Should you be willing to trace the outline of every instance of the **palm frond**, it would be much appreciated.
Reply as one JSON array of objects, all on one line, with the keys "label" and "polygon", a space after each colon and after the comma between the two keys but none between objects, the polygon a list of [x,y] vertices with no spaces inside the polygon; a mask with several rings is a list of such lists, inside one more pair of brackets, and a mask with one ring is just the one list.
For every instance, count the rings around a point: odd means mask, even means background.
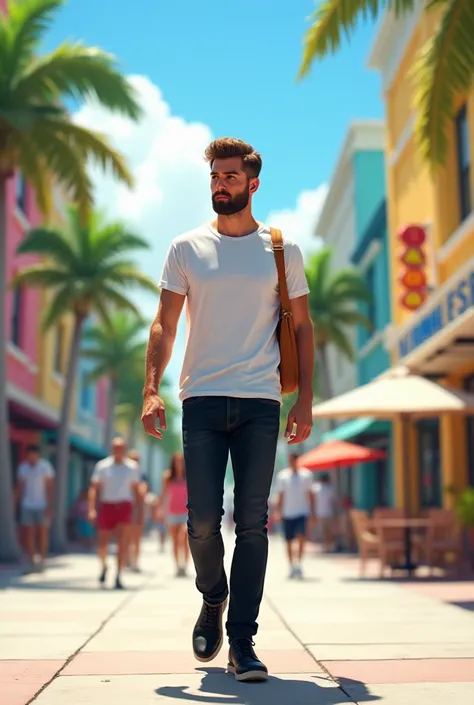
[{"label": "palm frond", "polygon": [[350,362],[354,362],[355,358],[355,353],[351,342],[345,331],[335,324],[332,324],[330,331],[330,342],[340,351],[341,351]]},{"label": "palm frond", "polygon": [[302,62],[299,71],[298,80],[307,75],[315,59],[321,59],[332,53],[336,52],[340,47],[344,34],[348,40],[354,32],[361,17],[365,20],[376,18],[383,9],[392,8],[396,16],[412,11],[417,0],[328,0],[317,8],[311,18],[312,23],[305,36]]},{"label": "palm frond", "polygon": [[110,285],[105,285],[101,287],[102,305],[106,305],[106,302],[120,310],[126,310],[136,314],[138,316],[142,315],[137,306],[129,299]]},{"label": "palm frond", "polygon": [[44,263],[39,263],[24,268],[13,277],[10,283],[11,288],[20,285],[25,284],[35,289],[35,287],[48,289],[67,284],[69,280],[67,273],[63,270],[53,268],[50,264]]},{"label": "palm frond", "polygon": [[14,1],[10,0],[8,4],[8,23],[11,34],[11,44],[9,54],[8,71],[14,80],[32,60],[44,35],[52,23],[53,17],[64,3],[64,0],[28,0]]},{"label": "palm frond", "polygon": [[452,0],[448,3],[443,0],[431,0],[427,9],[446,8],[438,30],[423,47],[411,73],[415,84],[415,105],[417,109],[416,134],[417,142],[424,157],[434,170],[444,162],[448,143],[448,128],[450,127],[456,98],[468,94],[474,83],[474,3],[470,0]]},{"label": "palm frond", "polygon": [[56,291],[44,313],[42,321],[42,327],[45,332],[54,326],[71,310],[71,306],[73,299],[73,295],[70,288],[66,285]]},{"label": "palm frond", "polygon": [[324,299],[324,294],[327,284],[332,258],[332,249],[325,247],[310,258],[306,271],[310,289],[312,293],[313,301],[318,301]]},{"label": "palm frond", "polygon": [[[93,244],[95,256],[100,259],[111,259],[117,255],[136,249],[149,249],[150,245],[145,239],[134,233],[123,223],[108,223],[105,227],[99,227],[94,230]],[[112,267],[116,266],[112,263]]]},{"label": "palm frond", "polygon": [[124,182],[128,187],[133,187],[133,178],[126,166],[123,157],[112,148],[105,136],[63,119],[51,118],[42,121],[40,130],[47,140],[48,133],[61,139],[76,153],[80,154],[83,158],[99,165],[105,173],[110,172],[117,180]]},{"label": "palm frond", "polygon": [[20,101],[39,97],[43,98],[56,96],[69,97],[81,101],[91,99],[98,100],[100,104],[114,112],[120,113],[134,120],[138,120],[142,112],[138,103],[135,90],[125,77],[120,74],[115,58],[94,47],[87,47],[79,43],[73,44],[66,42],[51,53],[38,59],[22,77],[17,86],[14,95],[15,99]]},{"label": "palm frond", "polygon": [[39,227],[29,231],[19,245],[17,249],[17,254],[29,254],[34,253],[54,260],[56,267],[60,267],[62,262],[65,266],[75,263],[76,259],[69,243],[62,232],[55,228]]},{"label": "palm frond", "polygon": [[34,143],[29,138],[28,134],[22,134],[19,140],[18,161],[18,165],[23,175],[30,183],[34,189],[36,200],[38,207],[47,219],[53,212],[53,197],[51,185],[51,178],[39,156],[36,151]]},{"label": "palm frond", "polygon": [[353,310],[341,310],[334,313],[336,321],[340,323],[345,325],[356,326],[360,326],[370,331],[373,329],[373,325],[370,319],[366,315],[359,311]]},{"label": "palm frond", "polygon": [[159,288],[153,279],[136,268],[130,268],[122,267],[119,262],[118,265],[114,271],[110,273],[107,279],[116,283],[123,287],[136,287],[148,292],[156,294],[159,293]]}]

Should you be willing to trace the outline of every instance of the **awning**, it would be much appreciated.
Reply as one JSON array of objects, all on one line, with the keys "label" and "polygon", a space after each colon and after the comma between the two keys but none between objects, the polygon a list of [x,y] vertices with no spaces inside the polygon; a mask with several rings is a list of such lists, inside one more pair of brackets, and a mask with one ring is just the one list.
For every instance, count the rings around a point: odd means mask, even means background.
[{"label": "awning", "polygon": [[[71,447],[76,450],[94,459],[104,459],[107,455],[107,450],[75,434],[71,434],[69,438]],[[48,432],[47,437],[49,442],[56,442],[57,438],[57,433],[55,432]]]},{"label": "awning", "polygon": [[340,425],[335,429],[327,432],[321,437],[321,442],[326,442],[332,440],[346,441],[362,435],[384,435],[389,433],[391,429],[391,423],[388,421],[376,419],[372,417],[361,417],[352,419]]}]

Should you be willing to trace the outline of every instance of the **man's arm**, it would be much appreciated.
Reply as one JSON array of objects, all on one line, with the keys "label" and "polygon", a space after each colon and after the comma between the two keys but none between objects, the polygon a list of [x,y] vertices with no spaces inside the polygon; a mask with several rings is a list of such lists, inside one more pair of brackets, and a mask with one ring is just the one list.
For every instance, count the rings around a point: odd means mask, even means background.
[{"label": "man's arm", "polygon": [[142,422],[146,433],[161,439],[163,434],[155,427],[155,421],[158,416],[161,429],[166,429],[165,406],[159,395],[159,389],[164,372],[170,360],[177,331],[179,319],[186,296],[163,289],[161,295],[157,314],[151,326],[146,356],[145,383],[143,393],[144,400],[142,418]]},{"label": "man's arm", "polygon": [[53,514],[54,496],[54,476],[51,475],[45,478],[46,488],[47,503],[47,507],[46,512],[50,520]]},{"label": "man's arm", "polygon": [[[289,413],[285,437],[289,438],[288,445],[303,443],[309,436],[312,428],[312,409],[314,362],[314,340],[313,327],[309,312],[308,296],[306,295],[291,300],[291,309],[296,338],[299,369],[299,388],[297,401]],[[296,423],[296,432],[293,436],[293,427]]]},{"label": "man's arm", "polygon": [[97,494],[100,488],[100,483],[95,481],[91,481],[88,492],[88,517],[90,521],[94,521],[96,517],[96,506]]}]

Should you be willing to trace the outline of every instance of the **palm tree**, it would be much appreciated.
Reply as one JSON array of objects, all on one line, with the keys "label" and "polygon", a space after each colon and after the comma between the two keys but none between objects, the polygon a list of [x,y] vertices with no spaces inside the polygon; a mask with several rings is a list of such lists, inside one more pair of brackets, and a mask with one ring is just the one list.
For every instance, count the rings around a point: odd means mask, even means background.
[{"label": "palm tree", "polygon": [[138,287],[157,294],[157,286],[149,277],[140,272],[128,256],[134,250],[148,248],[148,243],[130,231],[122,223],[107,223],[96,213],[89,214],[85,225],[77,207],[69,207],[68,212],[68,226],[65,230],[43,227],[30,231],[18,248],[18,253],[34,253],[45,258],[41,263],[26,267],[18,273],[12,285],[24,284],[52,291],[51,303],[44,313],[43,326],[45,331],[55,325],[66,313],[72,313],[74,321],[61,413],[58,443],[55,513],[53,525],[53,545],[60,551],[65,547],[65,525],[69,447],[69,427],[71,406],[84,323],[93,313],[106,325],[111,326],[111,308],[127,310],[139,316],[139,310],[122,290],[131,287]]},{"label": "palm tree", "polygon": [[144,320],[128,310],[119,310],[112,313],[107,324],[102,323],[86,330],[83,337],[84,345],[81,352],[82,356],[93,361],[95,365],[89,376],[90,381],[95,381],[106,376],[109,381],[108,415],[105,436],[105,446],[109,447],[113,434],[118,390],[123,389],[123,385],[129,385],[131,381],[135,381],[133,373],[138,366],[141,372],[141,387],[143,387],[143,371],[146,349],[146,342],[141,336],[144,330]]},{"label": "palm tree", "polygon": [[12,480],[8,431],[8,415],[6,394],[5,309],[3,294],[6,289],[6,201],[7,183],[18,168],[35,189],[39,207],[46,215],[52,210],[51,177],[86,211],[92,202],[92,184],[86,172],[85,162],[90,158],[130,185],[131,178],[121,157],[102,136],[74,124],[61,104],[61,100],[94,97],[103,105],[132,119],[138,119],[140,110],[131,86],[118,71],[114,59],[97,49],[78,44],[65,43],[46,56],[39,56],[39,50],[56,14],[66,0],[26,0],[22,2],[9,0],[7,17],[0,11],[0,496],[0,560],[14,560],[19,556],[12,501]]},{"label": "palm tree", "polygon": [[312,256],[306,270],[306,274],[310,290],[309,301],[310,314],[314,325],[316,360],[321,394],[325,400],[333,396],[327,357],[328,345],[333,344],[349,361],[354,361],[354,350],[347,333],[347,327],[360,325],[370,330],[372,326],[367,316],[357,309],[357,305],[370,303],[371,294],[362,278],[355,269],[346,268],[333,273],[331,269],[332,252],[330,248],[324,248]]},{"label": "palm tree", "polygon": [[[474,4],[471,0],[424,0],[424,12],[428,14],[434,13],[441,18],[437,30],[421,49],[412,70],[415,92],[415,106],[417,110],[416,138],[423,156],[432,167],[443,165],[446,156],[448,127],[453,115],[456,99],[472,90],[474,73]],[[396,17],[411,13],[420,0],[327,0],[314,11],[311,25],[305,37],[303,58],[299,74],[300,78],[307,74],[314,60],[323,58],[339,49],[343,34],[349,37],[356,29],[360,16],[374,18],[383,10],[393,11]]]}]

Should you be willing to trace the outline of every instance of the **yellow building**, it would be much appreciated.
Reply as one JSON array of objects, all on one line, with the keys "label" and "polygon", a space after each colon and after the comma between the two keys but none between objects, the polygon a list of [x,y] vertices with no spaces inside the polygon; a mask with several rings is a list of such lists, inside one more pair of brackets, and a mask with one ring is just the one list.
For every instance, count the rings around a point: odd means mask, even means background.
[{"label": "yellow building", "polygon": [[[408,73],[419,49],[435,30],[436,17],[422,12],[423,3],[419,3],[417,11],[399,21],[387,14],[382,22],[369,58],[369,65],[381,72],[386,109],[387,135],[387,176],[392,298],[392,324],[386,336],[393,364],[406,364],[418,372],[439,382],[474,391],[474,175],[471,168],[474,158],[474,92],[458,98],[454,117],[449,129],[449,149],[445,166],[434,178],[422,162],[414,141],[413,85]],[[413,508],[441,505],[450,506],[453,498],[451,488],[459,489],[474,484],[474,417],[466,419],[442,417],[438,420],[418,422],[411,432],[411,468]],[[403,269],[400,259],[403,249],[398,233],[409,225],[421,225],[426,233],[425,251],[429,293],[423,305],[415,311],[406,310],[401,303],[403,291],[400,279]],[[402,457],[396,457],[396,495],[398,504],[403,502]]]}]

